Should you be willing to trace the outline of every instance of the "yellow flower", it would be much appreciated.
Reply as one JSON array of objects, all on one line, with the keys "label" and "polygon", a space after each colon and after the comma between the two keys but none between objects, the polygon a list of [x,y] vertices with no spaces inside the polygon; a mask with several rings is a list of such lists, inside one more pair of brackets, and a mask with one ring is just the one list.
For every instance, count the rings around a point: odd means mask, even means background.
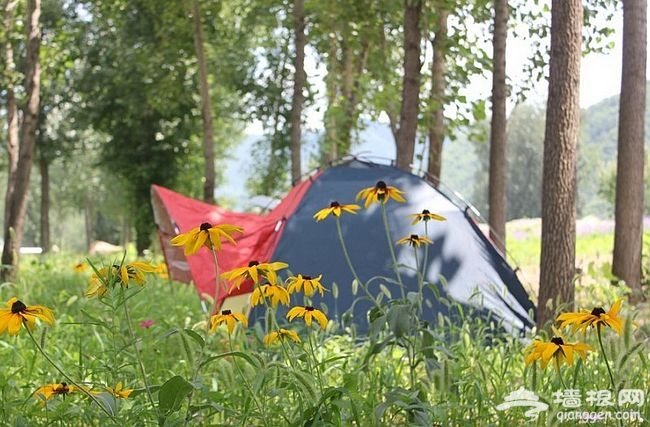
[{"label": "yellow flower", "polygon": [[265,284],[256,286],[251,296],[251,307],[254,307],[260,304],[262,304],[265,298],[270,298],[272,307],[277,308],[279,302],[285,305],[289,305],[290,297],[286,288],[276,284],[267,283]]},{"label": "yellow flower", "polygon": [[163,279],[168,279],[169,277],[168,269],[167,268],[167,264],[164,262],[162,262],[155,266],[153,273],[155,273],[159,277]]},{"label": "yellow flower", "polygon": [[315,319],[323,330],[327,327],[328,320],[325,314],[321,311],[311,306],[298,306],[294,307],[288,312],[286,317],[291,321],[298,317],[304,318],[306,325],[310,327],[312,323],[312,319]]},{"label": "yellow flower", "polygon": [[79,272],[80,273],[86,271],[88,267],[88,264],[84,262],[80,262],[76,264],[75,264],[73,268],[75,272]]},{"label": "yellow flower", "polygon": [[[104,296],[108,291],[108,287],[109,277],[114,275],[115,270],[112,266],[110,271],[108,267],[102,267],[92,274],[89,280],[85,295],[89,298],[96,297],[94,296],[100,297]],[[111,270],[113,274],[109,273]]]},{"label": "yellow flower", "polygon": [[121,285],[128,288],[129,283],[134,283],[140,286],[144,285],[146,281],[144,273],[150,273],[155,271],[156,267],[155,267],[148,263],[135,261],[121,266],[113,266],[116,268],[119,275],[119,281]]},{"label": "yellow flower", "polygon": [[180,234],[171,239],[171,244],[175,246],[184,246],[184,255],[188,256],[194,254],[203,246],[220,251],[222,238],[233,244],[237,244],[232,236],[235,232],[239,233],[243,233],[243,228],[234,225],[226,224],[213,225],[206,222],[196,227],[185,233]]},{"label": "yellow flower", "polygon": [[263,340],[264,344],[268,346],[272,345],[279,340],[283,341],[288,339],[293,341],[297,343],[302,342],[296,331],[284,329],[285,328],[280,328],[279,330],[273,331],[265,336]]},{"label": "yellow flower", "polygon": [[374,187],[369,187],[360,191],[356,197],[357,200],[361,199],[365,199],[365,209],[371,204],[380,202],[385,204],[388,200],[392,198],[396,201],[402,203],[406,201],[402,195],[404,193],[395,187],[389,186],[383,181],[378,181]]},{"label": "yellow flower", "polygon": [[117,398],[128,398],[133,391],[133,389],[124,389],[123,386],[122,382],[118,382],[115,387],[116,388],[112,388],[107,386],[104,388],[112,395]]},{"label": "yellow flower", "polygon": [[212,316],[210,320],[211,323],[210,332],[214,332],[218,326],[222,324],[226,324],[229,334],[232,334],[237,322],[242,323],[246,328],[248,325],[248,320],[246,316],[242,313],[238,312],[234,312],[234,313],[230,310],[222,310],[221,314],[217,314]]},{"label": "yellow flower", "polygon": [[65,382],[60,383],[52,384],[45,385],[41,387],[34,392],[34,396],[46,400],[56,395],[60,395],[64,396],[68,394],[79,390],[73,385],[69,385]]},{"label": "yellow flower", "polygon": [[254,284],[258,284],[263,276],[271,283],[277,283],[277,271],[288,267],[288,264],[282,262],[262,263],[255,261],[250,261],[247,267],[236,268],[222,274],[221,277],[230,281],[231,281],[231,291],[234,287],[238,289],[245,280],[252,280]]},{"label": "yellow flower", "polygon": [[6,302],[7,308],[0,310],[0,335],[6,331],[11,335],[16,335],[20,332],[21,325],[25,324],[27,328],[31,331],[35,328],[37,318],[51,325],[54,325],[54,317],[52,311],[48,308],[40,305],[28,306],[14,296]]},{"label": "yellow flower", "polygon": [[102,297],[118,283],[123,287],[128,288],[129,284],[134,283],[142,287],[146,282],[145,273],[155,272],[156,267],[144,262],[136,261],[121,265],[113,265],[109,267],[103,267],[97,270],[91,275],[85,294],[88,297]]},{"label": "yellow flower", "polygon": [[594,308],[591,312],[584,310],[577,312],[563,313],[556,318],[561,323],[560,328],[571,325],[574,331],[578,330],[585,331],[590,326],[595,326],[600,329],[601,325],[608,326],[614,329],[620,335],[623,333],[624,319],[618,316],[621,306],[621,301],[619,298],[607,312],[601,307]]},{"label": "yellow flower", "polygon": [[526,349],[525,362],[527,366],[537,360],[541,360],[541,366],[544,370],[552,358],[555,362],[555,366],[559,371],[559,367],[562,363],[566,363],[571,366],[574,361],[574,353],[577,353],[580,358],[585,359],[587,351],[593,351],[592,347],[583,343],[565,343],[565,339],[560,335],[559,331],[554,329],[556,334],[548,343],[537,339]]},{"label": "yellow flower", "polygon": [[426,223],[430,220],[442,221],[446,221],[445,217],[437,214],[431,213],[429,210],[425,209],[420,213],[416,214],[412,214],[411,217],[413,218],[412,225],[414,225],[419,222],[421,221]]},{"label": "yellow flower", "polygon": [[401,245],[408,244],[414,247],[419,247],[423,244],[431,244],[434,242],[425,236],[420,236],[416,234],[411,234],[411,235],[398,240],[396,243]]},{"label": "yellow flower", "polygon": [[289,293],[299,292],[304,288],[305,295],[309,296],[313,295],[317,290],[323,297],[325,289],[320,282],[322,275],[320,275],[314,278],[306,275],[304,276],[298,273],[298,277],[294,276],[288,278],[288,287],[287,289]]},{"label": "yellow flower", "polygon": [[330,207],[319,210],[313,217],[318,221],[322,221],[330,215],[333,215],[337,217],[341,216],[342,212],[347,212],[352,214],[356,214],[356,212],[361,207],[355,204],[350,204],[340,205],[336,200],[330,203]]}]

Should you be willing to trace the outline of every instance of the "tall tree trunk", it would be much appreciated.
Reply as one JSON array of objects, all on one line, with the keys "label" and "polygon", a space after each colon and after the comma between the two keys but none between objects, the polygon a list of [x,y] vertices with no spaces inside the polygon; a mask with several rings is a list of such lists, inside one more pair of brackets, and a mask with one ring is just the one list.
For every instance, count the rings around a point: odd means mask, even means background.
[{"label": "tall tree trunk", "polygon": [[579,123],[579,86],[583,12],[582,0],[552,0],[551,47],[543,164],[542,203],[542,233],[537,324],[540,328],[551,319],[558,308],[572,309],[574,304],[575,251],[576,233],[576,154]]},{"label": "tall tree trunk", "polygon": [[327,162],[334,160],[339,157],[339,150],[338,121],[337,106],[339,94],[339,74],[340,76],[336,36],[335,38],[332,34],[329,41],[328,62],[327,74],[325,79],[328,107],[324,115],[325,137],[325,145],[324,160]]},{"label": "tall tree trunk", "polygon": [[506,111],[506,99],[507,95],[506,78],[506,51],[508,8],[508,0],[494,0],[494,9],[493,60],[492,99],[492,112],[490,142],[489,193],[489,212],[490,238],[501,251],[505,254],[506,228],[506,212],[507,208],[506,189],[507,164],[506,155],[506,128],[507,124]]},{"label": "tall tree trunk", "polygon": [[26,102],[23,111],[23,118],[20,133],[21,138],[19,146],[18,162],[15,174],[15,187],[8,203],[8,215],[4,232],[5,241],[1,260],[3,267],[1,276],[2,280],[9,281],[15,280],[18,267],[18,254],[22,239],[28,195],[29,182],[33,160],[33,155],[36,137],[40,95],[40,62],[39,58],[41,34],[40,29],[40,20],[41,4],[40,0],[27,0],[27,36],[25,66],[25,84]]},{"label": "tall tree trunk", "polygon": [[397,131],[396,150],[396,167],[410,172],[414,154],[418,120],[420,83],[420,47],[421,35],[420,22],[422,11],[422,0],[405,0],[404,21],[404,40],[403,83],[399,127]]},{"label": "tall tree trunk", "polygon": [[615,237],[612,270],[615,275],[625,281],[632,289],[631,302],[637,302],[643,299],[643,293],[641,287],[641,266],[644,201],[644,158],[646,91],[647,27],[647,0],[624,0],[623,5],[623,42],[622,73],[619,114],[617,167],[615,213]]},{"label": "tall tree trunk", "polygon": [[211,101],[207,73],[207,64],[204,49],[204,38],[202,29],[200,5],[198,0],[193,0],[192,5],[192,16],[194,28],[194,40],[199,72],[199,86],[202,110],[203,132],[204,177],[205,181],[203,187],[203,201],[210,203],[214,203],[215,180],[214,128]]},{"label": "tall tree trunk", "polygon": [[291,171],[292,183],[295,184],[299,182],[302,174],[301,159],[301,134],[302,112],[304,101],[303,89],[304,89],[306,78],[304,67],[304,61],[306,40],[305,31],[305,23],[304,0],[294,0],[294,8],[293,12],[295,37],[294,82],[292,101],[291,122],[290,147],[291,153]]},{"label": "tall tree trunk", "polygon": [[8,177],[5,197],[4,230],[8,228],[9,210],[15,185],[16,172],[19,154],[18,115],[18,111],[15,93],[13,89],[13,79],[15,71],[14,50],[10,39],[13,27],[13,13],[17,4],[17,0],[5,0],[4,5],[3,27],[6,39],[3,44],[5,68],[8,78],[6,90],[7,142],[8,162],[7,171]]},{"label": "tall tree trunk", "polygon": [[432,85],[429,102],[430,106],[432,110],[430,123],[428,127],[429,146],[427,171],[429,176],[433,178],[434,184],[437,186],[440,181],[442,164],[442,152],[445,130],[444,116],[445,96],[445,78],[448,20],[449,11],[439,8],[436,32],[431,42],[433,53],[433,58],[431,67],[432,81]]},{"label": "tall tree trunk", "polygon": [[44,253],[50,252],[50,223],[49,219],[50,201],[50,190],[49,167],[49,163],[41,156],[39,159],[39,166],[41,182],[40,183],[41,194],[40,207],[40,245]]}]

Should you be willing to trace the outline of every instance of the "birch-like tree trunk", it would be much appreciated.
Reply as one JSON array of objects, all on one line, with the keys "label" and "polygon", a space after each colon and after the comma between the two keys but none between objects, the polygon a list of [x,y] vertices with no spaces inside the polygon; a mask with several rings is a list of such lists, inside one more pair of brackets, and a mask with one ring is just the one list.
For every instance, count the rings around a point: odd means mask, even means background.
[{"label": "birch-like tree trunk", "polygon": [[506,148],[507,139],[506,134],[507,119],[506,114],[506,100],[507,96],[506,77],[506,51],[508,8],[508,0],[494,0],[493,63],[492,96],[492,113],[490,139],[489,196],[489,214],[490,238],[501,251],[505,254],[506,229],[507,193],[506,182],[507,171]]},{"label": "birch-like tree trunk", "polygon": [[579,96],[580,65],[582,42],[583,7],[581,0],[552,0],[551,47],[543,162],[542,204],[542,233],[537,324],[539,329],[552,319],[557,309],[572,310],[574,303],[575,254],[576,234],[576,190],[577,144],[580,117]]},{"label": "birch-like tree trunk", "polygon": [[291,172],[292,184],[296,184],[300,181],[302,173],[301,158],[301,150],[302,112],[304,101],[304,97],[303,92],[306,80],[306,76],[304,68],[304,61],[306,40],[305,29],[305,21],[304,0],[294,0],[294,7],[293,12],[295,39],[294,78],[294,83],[292,100],[291,123],[290,145],[291,155]]},{"label": "birch-like tree trunk", "polygon": [[40,22],[41,0],[27,0],[27,6],[26,27],[27,31],[26,44],[25,73],[25,87],[26,101],[23,110],[23,118],[19,133],[20,139],[13,191],[8,199],[7,218],[4,233],[4,244],[2,256],[2,280],[9,281],[15,280],[18,268],[18,255],[22,240],[28,195],[29,183],[32,167],[38,120],[40,96],[40,45],[41,39]]},{"label": "birch-like tree trunk", "polygon": [[615,214],[615,233],[612,272],[632,288],[631,301],[636,302],[644,299],[641,285],[643,220],[644,204],[644,158],[646,95],[647,25],[647,0],[624,0],[623,5],[623,41],[622,74],[619,111]]}]

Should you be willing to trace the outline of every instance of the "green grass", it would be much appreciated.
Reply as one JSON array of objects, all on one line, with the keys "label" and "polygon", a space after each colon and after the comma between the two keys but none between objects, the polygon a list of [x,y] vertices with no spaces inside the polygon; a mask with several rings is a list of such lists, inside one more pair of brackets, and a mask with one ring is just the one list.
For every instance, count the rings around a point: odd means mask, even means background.
[{"label": "green grass", "polygon": [[[266,332],[259,326],[237,329],[231,337],[223,327],[212,334],[206,333],[206,320],[194,288],[149,275],[145,288],[131,285],[125,292],[128,317],[118,288],[103,300],[83,296],[90,273],[75,273],[71,267],[79,261],[78,256],[62,254],[23,258],[19,282],[0,284],[0,296],[3,302],[16,295],[28,305],[41,304],[53,309],[57,320],[55,327],[39,324],[33,335],[44,350],[76,383],[97,391],[120,382],[135,391],[126,399],[115,399],[105,392],[97,395],[99,405],[82,393],[53,397],[43,407],[33,393],[42,385],[64,381],[64,377],[41,355],[24,328],[18,336],[0,335],[0,417],[2,425],[131,426],[147,425],[366,426],[418,425],[463,426],[561,425],[553,418],[561,408],[553,402],[553,392],[564,389],[561,380],[582,392],[611,388],[601,351],[592,351],[584,361],[561,368],[562,379],[552,367],[542,371],[537,364],[526,366],[523,352],[529,341],[494,332],[490,324],[464,310],[460,322],[441,317],[432,329],[419,328],[405,300],[385,308],[385,321],[369,339],[281,323],[298,331],[303,342],[267,347],[261,342]],[[645,325],[633,329],[632,321],[638,313],[625,305],[622,314],[630,319],[622,338],[608,328],[603,329],[605,350],[618,388],[647,390],[650,383],[647,355],[650,333]],[[552,407],[533,421],[528,421],[522,408],[497,409],[507,395],[521,387],[531,390]],[[597,350],[598,343],[592,329],[587,335],[566,333],[567,342],[586,341]],[[636,410],[650,419],[650,404],[634,407],[627,403],[621,410]],[[603,290],[598,297],[611,297],[608,307],[617,295]],[[95,260],[98,265],[111,264],[120,260]],[[145,320],[154,321],[149,328],[139,326]],[[587,411],[598,410],[592,406],[582,405]]]}]

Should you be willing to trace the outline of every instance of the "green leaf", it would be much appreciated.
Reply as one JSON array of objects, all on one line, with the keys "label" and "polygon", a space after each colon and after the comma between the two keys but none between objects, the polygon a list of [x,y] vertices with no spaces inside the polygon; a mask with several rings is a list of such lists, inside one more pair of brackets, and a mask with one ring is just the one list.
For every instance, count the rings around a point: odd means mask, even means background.
[{"label": "green leaf", "polygon": [[163,413],[168,414],[179,410],[184,399],[187,398],[193,389],[192,384],[180,376],[174,376],[165,382],[161,387],[159,391],[159,408]]},{"label": "green leaf", "polygon": [[201,335],[194,331],[190,329],[184,329],[183,331],[185,335],[189,336],[191,338],[196,342],[197,342],[202,349],[205,345],[205,341]]}]

